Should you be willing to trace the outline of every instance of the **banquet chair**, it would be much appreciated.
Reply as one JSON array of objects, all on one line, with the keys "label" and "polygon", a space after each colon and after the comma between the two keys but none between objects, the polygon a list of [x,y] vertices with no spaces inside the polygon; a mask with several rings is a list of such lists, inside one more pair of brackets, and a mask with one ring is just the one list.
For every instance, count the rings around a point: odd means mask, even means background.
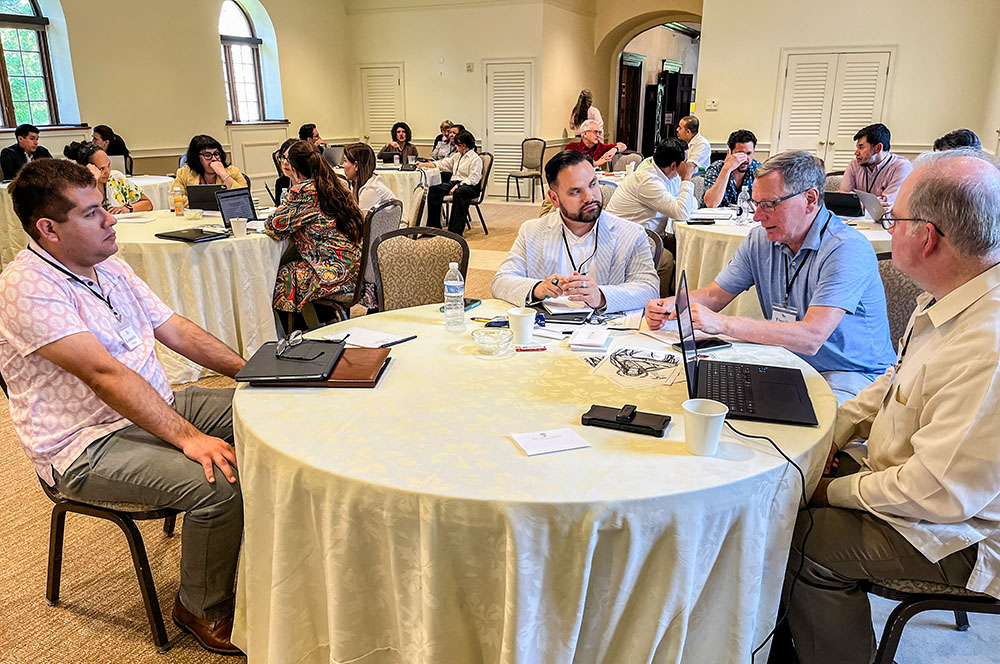
[{"label": "banquet chair", "polygon": [[272,161],[277,173],[279,177],[283,175],[280,164],[279,157],[281,152],[280,147],[271,153]]},{"label": "banquet chair", "polygon": [[642,162],[643,158],[642,154],[636,151],[626,150],[626,151],[613,155],[611,162],[611,171],[624,171],[629,163],[637,165]]},{"label": "banquet chair", "polygon": [[[164,519],[163,532],[166,537],[172,537],[179,510],[135,503],[96,501],[85,502],[68,498],[38,477],[39,483],[44,493],[55,504],[51,515],[46,590],[46,599],[51,606],[57,606],[59,601],[66,514],[70,512],[91,516],[112,522],[121,529],[129,546],[154,644],[162,655],[174,645],[168,639],[148,558],[141,534],[134,521]],[[6,397],[8,393],[7,385],[0,375],[0,387]]]},{"label": "banquet chair", "polygon": [[187,154],[186,153],[182,153],[179,158],[178,161],[178,169],[186,165]]},{"label": "banquet chair", "polygon": [[411,201],[407,216],[402,220],[402,227],[416,227],[421,225],[425,204],[427,192],[427,188],[425,183],[422,181],[414,186],[411,197]]},{"label": "banquet chair", "polygon": [[371,244],[382,235],[391,231],[399,229],[402,218],[402,203],[396,199],[391,199],[369,210],[364,220],[359,273],[354,291],[329,298],[320,298],[305,304],[301,313],[309,329],[314,329],[321,325],[314,304],[333,308],[337,315],[337,320],[345,320],[350,318],[350,309],[361,301],[368,287],[377,291],[375,284],[376,279],[371,257]]},{"label": "banquet chair", "polygon": [[[480,155],[483,161],[483,173],[481,181],[481,189],[478,199],[471,203],[471,207],[475,207],[480,219],[485,234],[489,234],[480,206],[484,200],[489,182],[493,163],[493,155],[488,152],[484,152]],[[446,195],[443,200],[444,205],[443,210],[445,223],[447,223],[449,206],[453,199],[451,195]],[[471,228],[471,211],[465,221],[467,228]]]},{"label": "banquet chair", "polygon": [[835,172],[827,173],[824,187],[824,191],[829,192],[835,192],[839,190],[844,171],[837,171]]},{"label": "banquet chair", "polygon": [[968,613],[1000,614],[1000,600],[988,595],[975,592],[966,588],[924,581],[894,579],[890,580],[876,579],[865,585],[866,591],[884,598],[900,602],[890,614],[884,627],[873,664],[892,664],[906,623],[917,614],[931,610],[954,611],[957,631],[965,631],[969,628]]},{"label": "banquet chair", "polygon": [[898,344],[902,337],[909,319],[916,305],[916,298],[923,290],[913,282],[911,278],[893,265],[891,252],[884,252],[876,255],[878,262],[878,268],[885,292],[890,335],[894,348],[898,348]]},{"label": "banquet chair", "polygon": [[650,247],[654,266],[658,266],[663,252],[663,243],[661,237],[654,231],[648,229],[645,229]]},{"label": "banquet chair", "polygon": [[125,173],[130,176],[134,175],[133,174],[134,168],[134,160],[130,154],[124,156],[125,162]]},{"label": "banquet chair", "polygon": [[599,184],[602,195],[602,207],[607,207],[617,187],[615,183],[604,182]]},{"label": "banquet chair", "polygon": [[110,168],[128,174],[126,163],[124,155],[107,155],[110,162]]},{"label": "banquet chair", "polygon": [[445,230],[433,228],[403,228],[384,234],[375,240],[372,247],[378,305],[380,312],[442,302],[442,284],[449,267],[449,262],[457,262],[463,277],[467,274],[470,252],[469,246],[463,237]]},{"label": "banquet chair", "polygon": [[694,194],[696,205],[696,207],[701,207],[705,191],[704,175],[696,175],[691,178],[694,188]]},{"label": "banquet chair", "polygon": [[528,178],[531,185],[531,202],[535,203],[535,179],[537,179],[539,188],[543,188],[542,173],[542,161],[546,146],[546,142],[539,138],[527,138],[522,141],[521,148],[521,164],[519,170],[508,173],[507,177],[505,201],[509,201],[509,187],[511,179],[514,178],[518,201],[521,197],[519,183],[520,179]]}]

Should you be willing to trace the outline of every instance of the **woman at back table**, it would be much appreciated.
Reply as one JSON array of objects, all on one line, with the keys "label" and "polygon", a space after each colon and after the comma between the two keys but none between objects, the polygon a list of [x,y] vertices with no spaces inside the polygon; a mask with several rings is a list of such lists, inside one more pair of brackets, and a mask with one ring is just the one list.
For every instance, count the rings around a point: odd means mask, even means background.
[{"label": "woman at back table", "polygon": [[345,177],[350,183],[352,193],[363,215],[367,214],[370,209],[386,201],[394,199],[395,195],[384,183],[379,175],[375,174],[375,153],[369,145],[360,142],[350,144],[345,147],[342,165]]},{"label": "woman at back table", "polygon": [[378,154],[379,158],[391,154],[401,154],[401,163],[406,163],[406,158],[411,156],[415,158],[418,156],[418,150],[412,143],[412,133],[410,127],[404,122],[398,122],[393,125],[391,133],[393,139],[383,147]]},{"label": "woman at back table", "polygon": [[65,157],[87,167],[95,177],[97,189],[102,195],[104,208],[114,215],[153,210],[153,203],[132,180],[122,172],[111,169],[110,159],[104,150],[92,142],[82,142],[72,142],[64,148],[63,153]]},{"label": "woman at back table", "polygon": [[247,188],[247,183],[243,175],[236,166],[228,164],[227,156],[221,144],[209,135],[196,135],[191,139],[186,155],[186,164],[177,170],[173,185],[179,185],[186,194],[187,186],[201,184],[224,184],[228,189]]},{"label": "woman at back table", "polygon": [[309,142],[300,140],[291,145],[286,153],[292,186],[285,202],[265,221],[264,232],[275,240],[290,238],[302,257],[279,266],[273,297],[273,308],[282,312],[300,312],[305,304],[312,300],[353,292],[360,269],[363,218],[351,193],[329,164]]}]

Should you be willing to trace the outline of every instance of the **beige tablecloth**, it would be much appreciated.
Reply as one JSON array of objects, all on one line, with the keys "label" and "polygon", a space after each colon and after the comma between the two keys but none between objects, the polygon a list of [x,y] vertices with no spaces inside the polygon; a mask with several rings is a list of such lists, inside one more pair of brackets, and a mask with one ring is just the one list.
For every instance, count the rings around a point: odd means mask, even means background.
[{"label": "beige tablecloth", "polygon": [[[200,221],[189,221],[172,213],[160,211],[141,214],[155,219],[142,224],[122,219],[116,226],[119,254],[167,305],[177,313],[190,319],[248,358],[263,342],[275,340],[276,335],[271,303],[278,264],[286,244],[257,234],[196,244],[155,238],[155,233],[208,223],[222,223],[219,217],[207,217]],[[196,380],[208,372],[158,343],[157,354],[172,384]]]},{"label": "beige tablecloth", "polygon": [[[668,387],[626,390],[599,376],[561,341],[543,340],[550,350],[491,360],[477,356],[469,334],[447,334],[437,305],[356,318],[334,327],[359,326],[418,338],[393,347],[391,364],[377,389],[240,388],[234,401],[236,439],[245,508],[245,536],[238,579],[235,639],[253,662],[536,663],[607,662],[744,662],[774,623],[789,541],[801,489],[797,473],[765,443],[739,441],[726,431],[717,458],[696,457],[685,452],[680,404],[687,397],[683,381]],[[803,369],[821,426],[812,428],[740,422],[740,429],[769,435],[805,469],[812,490],[828,452],[836,403],[824,380],[797,357],[781,349],[739,345],[719,358],[756,358]],[[620,406],[626,403],[675,417],[665,439],[581,426],[579,417],[593,404]],[[527,458],[508,434],[571,427],[592,444],[588,448]],[[468,315],[487,316],[503,312],[509,305],[492,299]],[[656,341],[628,332],[629,344],[662,348]]]},{"label": "beige tablecloth", "polygon": [[[21,223],[14,213],[12,201],[7,189],[9,183],[0,184],[0,266],[4,266],[14,259],[17,253],[26,247],[28,242],[28,236],[23,230]],[[136,183],[150,199],[155,209],[159,210],[167,208],[168,189],[174,178],[159,176],[138,175],[131,178]]]},{"label": "beige tablecloth", "polygon": [[[738,247],[756,224],[741,226],[730,223],[717,222],[713,225],[691,225],[678,221],[674,226],[677,243],[677,266],[675,274],[678,282],[682,270],[686,271],[688,285],[690,290],[709,285],[734,256]],[[725,314],[759,319],[763,317],[755,287],[740,295],[723,310]],[[849,220],[870,240],[876,253],[891,251],[890,234],[880,226],[869,221]]]}]

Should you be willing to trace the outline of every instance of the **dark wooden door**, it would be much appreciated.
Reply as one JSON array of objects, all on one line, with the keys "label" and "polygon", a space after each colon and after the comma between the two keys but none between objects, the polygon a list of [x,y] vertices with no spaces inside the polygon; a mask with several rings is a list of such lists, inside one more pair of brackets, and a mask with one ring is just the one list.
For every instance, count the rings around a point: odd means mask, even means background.
[{"label": "dark wooden door", "polygon": [[618,117],[615,140],[625,143],[630,150],[638,150],[638,136],[640,116],[640,106],[642,90],[642,64],[636,65],[627,64],[623,58],[620,63],[618,102]]}]

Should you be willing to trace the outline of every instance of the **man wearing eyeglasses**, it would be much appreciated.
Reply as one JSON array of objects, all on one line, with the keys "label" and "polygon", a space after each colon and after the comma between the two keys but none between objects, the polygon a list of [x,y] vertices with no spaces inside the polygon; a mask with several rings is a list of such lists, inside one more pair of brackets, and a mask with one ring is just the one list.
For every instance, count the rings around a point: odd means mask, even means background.
[{"label": "man wearing eyeglasses", "polygon": [[[823,206],[824,169],[821,160],[806,152],[786,152],[768,159],[758,170],[752,200],[757,204],[754,219],[761,225],[752,229],[727,267],[707,286],[690,293],[693,326],[709,334],[723,334],[750,342],[784,347],[799,355],[825,377],[840,403],[857,394],[893,363],[895,357],[890,340],[885,298],[872,245],[860,232],[844,223]],[[737,296],[754,286],[765,320],[729,316],[718,313]],[[674,318],[674,298],[649,301],[645,315],[651,329],[658,329]]]},{"label": "man wearing eyeglasses", "polygon": [[603,142],[604,135],[602,126],[594,120],[587,120],[582,123],[580,128],[582,141],[568,143],[565,149],[581,152],[590,157],[596,167],[601,167],[609,163],[615,155],[627,149],[626,144],[620,142],[613,144]]},{"label": "man wearing eyeglasses", "polygon": [[175,624],[194,635],[205,648],[223,654],[242,654],[230,641],[234,603],[233,588],[243,526],[242,497],[237,479],[232,424],[232,390],[212,390],[195,387],[173,393],[155,353],[156,341],[200,365],[232,378],[245,363],[242,357],[195,324],[171,311],[116,254],[115,218],[102,207],[102,197],[89,170],[70,161],[48,159],[29,162],[8,188],[15,210],[30,240],[28,248],[20,252],[0,276],[0,371],[8,383],[12,422],[24,449],[40,478],[65,496],[85,502],[128,502],[184,510],[180,589],[172,611]]},{"label": "man wearing eyeglasses", "polygon": [[[1000,173],[994,160],[977,150],[962,149],[922,155],[900,189],[890,226],[893,264],[927,292],[919,295],[894,367],[838,410],[828,468],[833,466],[837,451],[856,438],[867,439],[867,457],[859,464],[841,455],[835,478],[821,479],[811,500],[812,514],[802,512],[795,526],[783,593],[791,639],[801,664],[868,664],[875,653],[875,641],[865,583],[875,578],[926,581],[1000,597],[1000,401]],[[771,649],[771,662],[793,662],[788,632],[781,631]],[[801,576],[789,591],[801,564]]]}]

